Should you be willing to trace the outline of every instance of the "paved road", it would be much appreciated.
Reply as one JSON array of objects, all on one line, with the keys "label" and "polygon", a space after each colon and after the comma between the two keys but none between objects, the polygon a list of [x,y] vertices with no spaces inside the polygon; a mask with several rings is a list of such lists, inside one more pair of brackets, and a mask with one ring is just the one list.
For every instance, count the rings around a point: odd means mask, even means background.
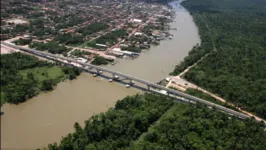
[{"label": "paved road", "polygon": [[[63,61],[60,62],[69,63],[67,64],[74,63],[79,64],[84,69],[87,67],[92,68],[98,71],[102,71],[105,72],[122,77],[127,78],[125,79],[133,80],[136,82],[138,82],[148,86],[148,87],[156,89],[163,90],[167,92],[167,95],[174,95],[193,102],[193,103],[197,103],[198,102],[206,105],[210,107],[215,107],[215,108],[227,113],[231,115],[237,116],[238,118],[243,119],[249,118],[251,117],[245,114],[227,108],[202,99],[186,94],[172,89],[167,88],[157,84],[144,80],[133,77],[119,72],[113,71],[109,69],[89,64],[79,62],[79,61],[64,57],[55,55],[54,54],[46,53],[32,49],[22,47],[14,45],[4,42],[3,44],[29,53],[39,56],[54,60],[59,61],[59,59]],[[264,122],[265,124],[266,126],[266,122]],[[257,121],[262,121],[260,120],[259,120]]]}]

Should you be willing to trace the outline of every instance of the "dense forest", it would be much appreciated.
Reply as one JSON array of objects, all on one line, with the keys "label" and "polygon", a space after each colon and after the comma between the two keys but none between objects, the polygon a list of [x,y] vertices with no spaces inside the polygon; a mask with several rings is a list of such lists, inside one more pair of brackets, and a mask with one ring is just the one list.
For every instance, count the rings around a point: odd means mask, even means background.
[{"label": "dense forest", "polygon": [[38,42],[34,42],[29,45],[30,48],[34,48],[38,50],[43,51],[47,50],[49,52],[53,54],[60,54],[67,55],[67,52],[71,50],[72,49],[69,49],[66,47],[62,45],[57,44],[59,43],[51,42],[46,43]]},{"label": "dense forest", "polygon": [[266,147],[266,134],[263,130],[263,124],[258,123],[253,119],[247,120],[243,122],[218,111],[214,109],[207,109],[206,107],[199,105],[195,106],[191,105],[180,104],[176,104],[160,119],[159,123],[157,123],[146,133],[137,141],[132,146],[127,149],[130,150],[149,150],[153,149],[160,150],[204,150],[208,149],[227,150],[250,150],[254,149],[261,150]]},{"label": "dense forest", "polygon": [[48,62],[39,60],[35,57],[19,53],[13,53],[11,54],[5,54],[0,56],[1,60],[0,66],[1,72],[0,84],[1,86],[1,105],[6,102],[16,104],[23,102],[32,97],[36,95],[41,91],[47,91],[52,90],[54,85],[55,85],[62,80],[66,78],[75,79],[77,75],[79,75],[81,71],[77,68],[61,67],[55,66],[55,64]]},{"label": "dense forest", "polygon": [[120,100],[116,103],[115,108],[111,108],[105,113],[93,116],[89,120],[85,121],[85,127],[83,130],[77,122],[74,126],[75,130],[75,133],[69,134],[61,140],[60,144],[51,144],[47,147],[51,150],[62,150],[71,149],[76,150],[91,149],[89,150],[98,149],[106,150],[109,149],[116,149],[128,147],[135,140],[137,140],[140,135],[148,130],[149,126],[161,117],[164,112],[174,104],[171,100],[155,95],[135,95],[137,96],[127,97],[122,100]]},{"label": "dense forest", "polygon": [[188,56],[182,63],[176,66],[176,68],[172,74],[175,75],[181,72],[188,66],[194,63],[204,55],[209,54],[196,66],[183,76],[188,80],[224,98],[229,101],[233,102],[238,106],[249,111],[251,111],[264,118],[266,118],[266,0],[225,0],[221,1],[213,0],[187,0],[182,3],[191,13],[199,29],[199,33],[202,41],[200,45],[195,46]]},{"label": "dense forest", "polygon": [[266,145],[266,134],[263,130],[263,123],[257,122],[253,119],[241,121],[236,118],[223,113],[215,109],[208,109],[207,107],[199,105],[190,105],[172,102],[174,101],[166,97],[153,94],[144,94],[127,97],[117,102],[114,108],[109,109],[106,113],[95,115],[85,122],[85,127],[83,128],[77,123],[74,124],[75,132],[63,137],[59,144],[55,143],[48,146],[48,150],[64,150],[68,149],[79,150],[114,150],[118,149],[139,150],[144,150],[156,149],[160,150],[175,149],[183,150],[188,149],[250,149],[263,149]]}]

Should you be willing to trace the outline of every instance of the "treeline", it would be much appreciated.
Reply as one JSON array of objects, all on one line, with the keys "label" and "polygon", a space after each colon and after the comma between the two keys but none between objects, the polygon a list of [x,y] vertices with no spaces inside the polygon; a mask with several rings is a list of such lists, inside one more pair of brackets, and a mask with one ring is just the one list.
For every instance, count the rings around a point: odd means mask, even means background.
[{"label": "treeline", "polygon": [[19,53],[13,53],[11,54],[5,54],[0,56],[1,60],[0,66],[1,72],[1,76],[0,80],[1,86],[1,105],[6,102],[10,103],[15,104],[21,103],[32,97],[36,95],[41,91],[47,91],[52,90],[55,85],[62,80],[67,77],[70,79],[73,79],[80,74],[80,70],[76,68],[63,67],[63,69],[56,67],[53,63],[49,63],[45,61],[41,61],[36,58],[35,57]]},{"label": "treeline", "polygon": [[81,44],[84,42],[84,38],[83,40],[84,36],[82,35],[75,35],[68,33],[64,33],[66,34],[61,34],[55,37],[55,41],[57,41],[62,44],[70,45]]},{"label": "treeline", "polygon": [[127,97],[117,102],[114,108],[109,109],[106,113],[102,113],[94,116],[85,122],[85,127],[83,128],[77,123],[74,124],[75,132],[64,137],[59,144],[55,143],[48,146],[48,150],[61,150],[65,149],[82,150],[105,150],[124,149],[128,150],[173,149],[183,150],[188,149],[222,149],[226,150],[237,149],[263,149],[266,145],[266,134],[263,130],[265,124],[257,122],[253,119],[242,121],[234,117],[216,110],[215,108],[211,109],[201,105],[190,105],[179,103],[175,103],[170,99],[165,96],[161,96],[153,94],[144,94]]},{"label": "treeline", "polygon": [[18,40],[13,42],[17,45],[26,45],[30,44],[32,40],[30,39],[25,39],[21,38]]},{"label": "treeline", "polygon": [[95,56],[94,60],[91,62],[91,64],[96,65],[107,65],[109,63],[115,61],[112,59],[107,59],[101,56]]},{"label": "treeline", "polygon": [[100,23],[91,23],[93,24],[89,24],[87,27],[81,28],[80,28],[76,31],[78,32],[84,35],[84,36],[93,34],[94,33],[95,33],[108,28],[108,25]]},{"label": "treeline", "polygon": [[81,73],[82,72],[81,69],[80,69],[76,67],[71,68],[67,66],[63,66],[65,67],[62,67],[62,71],[63,71],[65,75],[67,75],[69,80],[72,80],[77,78],[77,75],[78,77]]},{"label": "treeline", "polygon": [[262,0],[256,0],[252,1],[246,0],[227,0],[223,1],[207,0],[203,0],[199,1],[195,0],[189,0],[182,3],[191,13],[199,29],[199,33],[201,37],[202,43],[196,50],[194,54],[190,54],[184,61],[184,62],[177,66],[173,74],[178,74],[188,66],[199,59],[200,56],[211,53],[196,66],[192,68],[193,69],[184,75],[186,79],[234,103],[238,106],[249,111],[254,112],[261,117],[266,118],[266,63],[266,10],[266,2]]},{"label": "treeline", "polygon": [[[26,79],[18,72],[21,70],[28,69],[38,67],[48,66],[52,66],[52,64],[43,61],[39,61],[35,58],[32,56],[25,55],[20,53],[13,53],[15,54],[11,54],[1,55],[1,65],[0,63],[1,71],[1,94],[5,94],[5,97],[1,97],[1,103],[5,102],[6,101],[10,103],[15,103],[15,104],[23,102],[27,99],[32,97],[36,95],[38,91],[37,90],[37,82],[33,75],[34,74],[29,73],[26,78]],[[4,100],[2,98],[6,99]]]},{"label": "treeline", "polygon": [[93,116],[89,120],[85,121],[85,127],[83,130],[77,122],[74,126],[75,130],[74,134],[68,134],[68,136],[64,137],[59,144],[51,144],[47,147],[51,150],[76,149],[76,150],[93,149],[119,149],[124,148],[130,146],[134,140],[138,139],[141,134],[147,131],[151,124],[152,124],[161,117],[161,115],[173,105],[172,101],[164,97],[159,96],[155,95],[147,94],[145,95],[138,95],[130,97],[127,97],[122,100],[120,100],[116,103],[115,108],[110,109],[105,113]]},{"label": "treeline", "polygon": [[119,29],[121,30],[116,30],[106,34],[100,37],[93,41],[88,43],[88,46],[93,47],[97,46],[96,45],[97,42],[99,44],[112,45],[118,42],[118,38],[125,38],[128,34],[125,29]]},{"label": "treeline", "polygon": [[252,119],[244,121],[241,121],[235,118],[214,109],[209,109],[205,107],[200,105],[194,106],[195,105],[176,104],[158,123],[150,129],[148,133],[144,134],[143,138],[136,142],[132,147],[128,148],[128,150],[148,150],[153,149],[170,150],[174,149],[179,150],[201,150],[206,149],[229,150],[235,149],[240,150],[263,150],[266,146],[266,133],[263,131],[264,127],[263,123],[259,123]]},{"label": "treeline", "polygon": [[48,50],[47,51],[53,54],[62,54],[66,55],[67,53],[70,49],[66,48],[68,47],[62,46],[54,42],[43,43],[41,42],[34,42],[29,45],[30,48],[34,48],[38,50],[44,51]]},{"label": "treeline", "polygon": [[204,43],[201,44],[203,45],[198,45],[198,44],[192,48],[192,49],[189,53],[189,55],[184,58],[184,62],[183,60],[180,64],[176,65],[174,71],[169,74],[171,75],[177,75],[183,72],[185,69],[194,64],[207,54],[212,51],[212,47],[210,47],[210,48],[206,50],[207,49],[203,49],[204,45]]},{"label": "treeline", "polygon": [[85,56],[87,55],[90,55],[92,53],[87,51],[85,51],[75,50],[70,53],[70,54],[77,57],[82,57],[87,59],[89,58]]}]

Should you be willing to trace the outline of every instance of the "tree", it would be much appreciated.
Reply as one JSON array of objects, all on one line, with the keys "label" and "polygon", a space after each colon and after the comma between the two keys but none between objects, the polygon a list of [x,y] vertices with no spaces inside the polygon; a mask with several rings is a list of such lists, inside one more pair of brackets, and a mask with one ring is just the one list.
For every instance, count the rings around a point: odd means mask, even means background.
[{"label": "tree", "polygon": [[44,91],[48,91],[53,90],[53,84],[52,80],[48,80],[50,79],[46,80],[43,80],[42,84],[42,88]]}]

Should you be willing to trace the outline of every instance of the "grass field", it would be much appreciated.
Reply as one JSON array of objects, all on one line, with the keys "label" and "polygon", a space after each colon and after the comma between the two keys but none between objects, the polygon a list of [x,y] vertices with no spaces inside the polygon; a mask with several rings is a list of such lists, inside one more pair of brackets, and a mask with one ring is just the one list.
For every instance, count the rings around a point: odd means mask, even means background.
[{"label": "grass field", "polygon": [[[26,79],[29,72],[33,73],[34,76],[37,81],[38,87],[40,90],[42,87],[42,82],[45,80],[52,80],[55,85],[66,78],[66,75],[65,75],[60,67],[54,66],[50,67],[46,66],[44,67],[40,67],[29,69],[19,71],[20,74]],[[2,91],[1,92],[1,107],[6,101],[6,93]]]},{"label": "grass field", "polygon": [[31,72],[32,72],[35,78],[37,79],[38,83],[40,83],[45,80],[49,79],[53,80],[57,80],[59,81],[66,76],[64,74],[61,69],[62,68],[60,68],[56,66],[49,67],[45,66],[46,67],[39,67],[31,69],[28,69],[20,71],[21,75],[25,78],[26,78],[28,73]]},{"label": "grass field", "polygon": [[[63,72],[62,69],[56,66],[51,66],[53,67],[44,66],[46,67],[37,67],[37,68],[22,70],[18,72],[26,79],[29,72],[33,73],[34,76],[37,81],[38,87],[40,90],[42,87],[42,82],[45,80],[52,80],[54,84],[54,85],[58,83],[66,78],[66,76]],[[1,107],[6,101],[6,93],[2,91],[1,92]]]}]

